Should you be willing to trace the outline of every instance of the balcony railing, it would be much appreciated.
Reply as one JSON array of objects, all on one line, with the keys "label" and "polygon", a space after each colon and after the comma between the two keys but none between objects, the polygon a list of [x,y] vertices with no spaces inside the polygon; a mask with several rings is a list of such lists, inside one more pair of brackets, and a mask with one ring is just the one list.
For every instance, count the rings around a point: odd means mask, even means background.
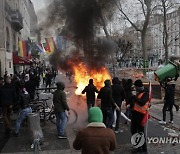
[{"label": "balcony railing", "polygon": [[11,21],[13,28],[17,31],[21,30],[23,27],[23,19],[19,11],[15,10],[17,11],[13,11],[11,17]]},{"label": "balcony railing", "polygon": [[23,27],[23,19],[21,13],[17,10],[13,10],[9,4],[5,1],[5,5],[6,19],[10,21],[8,22],[11,22],[12,26],[14,29],[14,30],[18,31],[22,29]]}]

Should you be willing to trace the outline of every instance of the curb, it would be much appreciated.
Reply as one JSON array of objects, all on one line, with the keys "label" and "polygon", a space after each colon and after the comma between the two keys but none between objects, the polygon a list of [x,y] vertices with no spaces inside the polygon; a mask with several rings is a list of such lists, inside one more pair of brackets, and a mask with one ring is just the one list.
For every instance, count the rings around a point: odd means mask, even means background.
[{"label": "curb", "polygon": [[[153,115],[151,112],[150,116],[154,119],[158,121],[161,121],[162,118],[161,118],[156,115]],[[178,125],[174,124],[170,126],[172,127],[171,128],[175,129],[176,130],[180,131],[180,129]]]}]

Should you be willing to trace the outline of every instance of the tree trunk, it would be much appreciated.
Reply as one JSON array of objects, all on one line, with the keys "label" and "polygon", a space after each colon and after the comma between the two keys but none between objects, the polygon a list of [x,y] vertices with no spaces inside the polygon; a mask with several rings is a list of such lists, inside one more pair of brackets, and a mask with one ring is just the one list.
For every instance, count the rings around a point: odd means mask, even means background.
[{"label": "tree trunk", "polygon": [[146,46],[147,42],[146,39],[147,35],[146,37],[147,34],[148,26],[151,14],[151,0],[147,0],[146,2],[145,0],[145,4],[147,8],[147,12],[145,16],[145,20],[143,26],[143,28],[141,32],[141,36],[142,52],[143,58],[144,68],[147,68],[148,67],[148,63],[147,48],[147,44]]},{"label": "tree trunk", "polygon": [[165,51],[165,63],[167,63],[169,58],[168,47],[168,36],[169,38],[167,27],[167,16],[166,18],[167,14],[167,13],[165,1],[162,0],[163,12],[163,44]]}]

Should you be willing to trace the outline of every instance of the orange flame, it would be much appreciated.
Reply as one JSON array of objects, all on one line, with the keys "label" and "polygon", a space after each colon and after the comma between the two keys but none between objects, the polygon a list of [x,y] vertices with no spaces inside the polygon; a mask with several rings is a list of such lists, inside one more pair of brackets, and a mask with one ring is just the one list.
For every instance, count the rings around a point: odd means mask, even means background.
[{"label": "orange flame", "polygon": [[81,61],[81,63],[74,65],[73,64],[74,75],[74,79],[76,83],[78,88],[76,89],[75,94],[77,95],[81,95],[81,93],[85,87],[86,86],[87,86],[89,82],[89,78],[90,79],[92,78],[94,82],[94,85],[98,88],[96,89],[100,90],[100,88],[104,86],[104,81],[107,79],[111,79],[111,77],[109,73],[105,67],[101,67],[101,68],[97,70],[95,69],[90,69],[92,70],[88,69]]}]

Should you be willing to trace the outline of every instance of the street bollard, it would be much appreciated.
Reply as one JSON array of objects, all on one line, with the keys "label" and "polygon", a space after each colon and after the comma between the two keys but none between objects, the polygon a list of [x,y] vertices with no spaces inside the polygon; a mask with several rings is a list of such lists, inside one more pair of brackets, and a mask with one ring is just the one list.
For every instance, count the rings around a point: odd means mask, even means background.
[{"label": "street bollard", "polygon": [[44,138],[41,126],[40,125],[40,118],[38,113],[30,113],[28,116],[28,124],[29,128],[30,140],[32,144],[35,139],[39,139],[41,143],[42,142],[44,141]]}]

